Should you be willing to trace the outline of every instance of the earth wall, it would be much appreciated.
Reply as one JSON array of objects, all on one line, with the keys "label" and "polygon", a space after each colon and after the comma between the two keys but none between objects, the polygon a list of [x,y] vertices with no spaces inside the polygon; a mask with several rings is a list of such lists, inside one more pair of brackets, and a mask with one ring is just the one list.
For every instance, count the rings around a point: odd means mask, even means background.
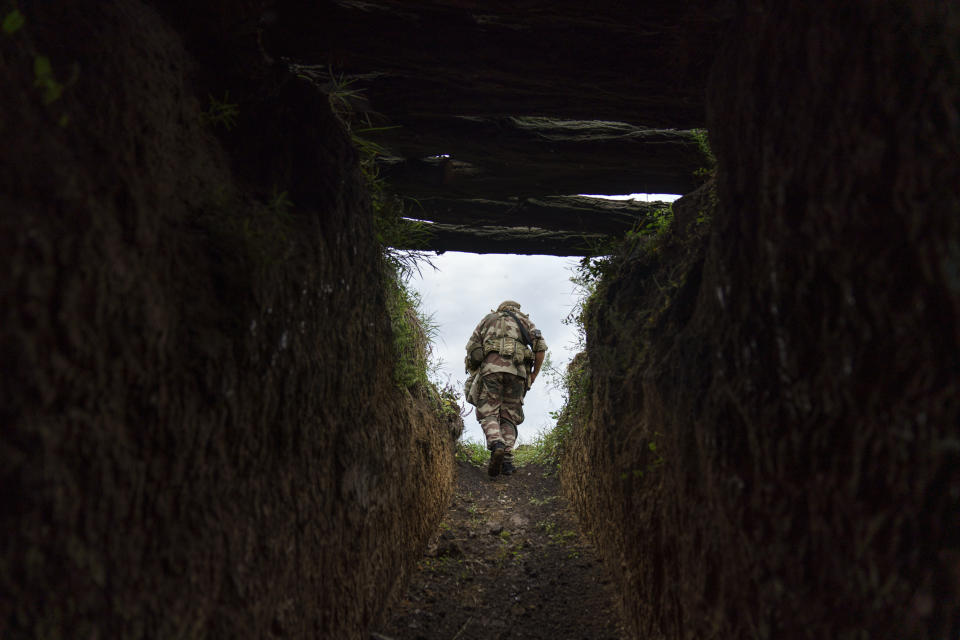
[{"label": "earth wall", "polygon": [[650,250],[621,260],[588,309],[586,399],[564,461],[563,482],[621,584],[624,612],[636,638],[947,638],[960,630],[960,310],[960,88],[960,14],[949,3],[884,1],[845,3],[753,3],[737,17],[712,72],[708,96],[710,141],[718,160],[715,209],[707,233],[679,233]]},{"label": "earth wall", "polygon": [[426,403],[393,384],[391,332],[368,194],[357,169],[357,154],[323,94],[266,59],[248,22],[254,3],[199,3],[187,14],[162,14],[144,2],[121,1],[25,4],[23,27],[0,35],[0,141],[0,424],[0,636],[7,638],[100,637],[363,638],[407,573],[451,497],[453,467],[451,434]]}]

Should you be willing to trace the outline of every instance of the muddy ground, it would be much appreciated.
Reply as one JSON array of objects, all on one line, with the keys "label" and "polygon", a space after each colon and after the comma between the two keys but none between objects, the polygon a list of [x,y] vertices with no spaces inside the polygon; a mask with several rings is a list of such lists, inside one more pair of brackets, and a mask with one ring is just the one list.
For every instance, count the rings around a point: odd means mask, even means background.
[{"label": "muddy ground", "polygon": [[624,637],[609,578],[561,493],[558,478],[545,467],[531,464],[520,468],[515,475],[489,479],[485,469],[458,461],[456,493],[453,502],[430,543],[407,590],[393,608],[386,625],[375,638],[385,637],[394,640],[495,640],[499,639],[560,640],[574,639],[613,640]]}]

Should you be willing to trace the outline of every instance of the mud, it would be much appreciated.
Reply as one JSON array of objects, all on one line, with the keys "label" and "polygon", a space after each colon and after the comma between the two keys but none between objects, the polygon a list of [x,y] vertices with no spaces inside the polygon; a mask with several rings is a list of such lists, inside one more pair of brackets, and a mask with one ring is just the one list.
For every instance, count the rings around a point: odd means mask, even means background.
[{"label": "mud", "polygon": [[419,569],[381,632],[383,636],[397,640],[491,640],[512,638],[534,640],[616,640],[624,637],[618,612],[613,606],[612,582],[561,493],[557,476],[539,465],[527,465],[511,476],[489,480],[485,470],[462,462],[457,464],[457,487],[452,503],[419,562]]}]

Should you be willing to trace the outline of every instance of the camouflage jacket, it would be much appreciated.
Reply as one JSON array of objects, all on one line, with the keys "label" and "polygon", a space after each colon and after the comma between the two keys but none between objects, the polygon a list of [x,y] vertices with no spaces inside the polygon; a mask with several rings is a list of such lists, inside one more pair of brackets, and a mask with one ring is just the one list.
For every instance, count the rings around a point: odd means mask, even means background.
[{"label": "camouflage jacket", "polygon": [[511,309],[526,329],[533,342],[532,350],[524,345],[522,335],[517,323],[506,311],[492,312],[486,315],[474,330],[466,346],[467,355],[466,362],[468,371],[474,371],[479,363],[479,375],[498,372],[505,372],[526,378],[534,358],[534,353],[548,350],[541,333],[527,315],[515,309]]}]

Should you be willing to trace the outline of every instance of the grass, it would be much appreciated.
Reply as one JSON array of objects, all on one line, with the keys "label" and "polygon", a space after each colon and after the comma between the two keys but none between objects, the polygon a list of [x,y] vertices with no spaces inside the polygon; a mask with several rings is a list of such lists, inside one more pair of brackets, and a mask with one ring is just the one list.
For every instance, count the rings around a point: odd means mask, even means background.
[{"label": "grass", "polygon": [[[457,442],[456,457],[457,461],[468,463],[478,467],[486,465],[489,461],[490,453],[485,444],[480,442],[462,439]],[[519,468],[531,463],[543,464],[547,458],[541,452],[542,438],[538,438],[533,444],[523,444],[513,450],[514,464]]]},{"label": "grass", "polygon": [[422,302],[419,294],[411,289],[397,272],[388,272],[385,284],[387,295],[387,307],[390,317],[393,334],[394,362],[394,380],[398,386],[412,391],[418,388],[426,388],[431,384],[428,377],[433,340],[437,329],[436,324],[422,311]]},{"label": "grass", "polygon": [[485,444],[475,441],[461,439],[456,444],[456,451],[455,456],[457,461],[471,464],[475,466],[485,466],[488,462],[490,457],[490,453]]},{"label": "grass", "polygon": [[[558,465],[562,444],[569,429],[565,422],[538,434],[532,443],[519,445],[513,451],[513,460],[516,467],[521,468],[530,464],[542,465],[554,470]],[[490,453],[485,444],[477,441],[461,439],[456,444],[456,458],[459,462],[468,463],[478,467],[488,465]]]}]

